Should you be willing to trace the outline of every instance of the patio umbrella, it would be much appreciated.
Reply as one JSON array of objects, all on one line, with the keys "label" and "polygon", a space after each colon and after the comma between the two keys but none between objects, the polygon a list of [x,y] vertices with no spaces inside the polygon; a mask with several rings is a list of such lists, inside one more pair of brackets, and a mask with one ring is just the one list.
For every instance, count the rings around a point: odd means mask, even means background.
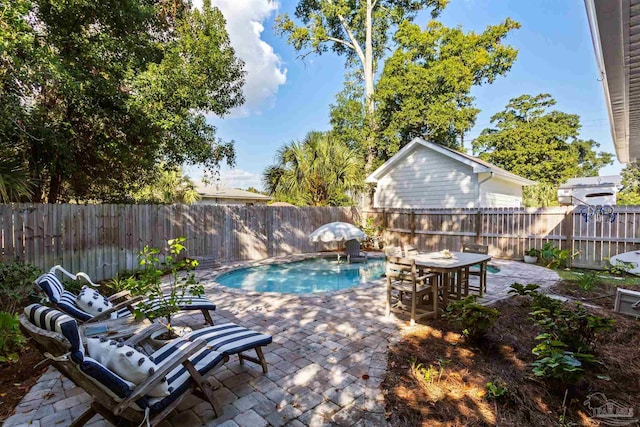
[{"label": "patio umbrella", "polygon": [[312,242],[337,242],[350,240],[354,239],[360,241],[366,237],[365,233],[354,225],[349,223],[341,222],[331,222],[320,227],[310,234],[309,237]]}]

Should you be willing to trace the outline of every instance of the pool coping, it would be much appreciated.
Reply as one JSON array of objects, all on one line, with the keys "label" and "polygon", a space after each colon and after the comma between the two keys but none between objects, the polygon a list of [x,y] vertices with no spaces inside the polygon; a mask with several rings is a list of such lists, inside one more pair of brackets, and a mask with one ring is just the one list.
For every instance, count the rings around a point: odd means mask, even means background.
[{"label": "pool coping", "polygon": [[[274,292],[269,291],[259,292],[227,287],[216,282],[216,278],[221,275],[237,270],[250,267],[296,262],[308,259],[321,258],[336,258],[336,253],[320,252],[289,255],[268,258],[260,260],[253,260],[232,262],[215,268],[199,270],[204,275],[199,278],[204,285],[213,289],[220,290],[234,294],[249,296],[258,296],[263,295],[307,298],[314,297],[343,295],[358,290],[364,290],[379,286],[386,282],[383,278],[363,283],[344,289],[329,291],[298,293]],[[373,252],[368,254],[369,258],[381,259],[385,257],[384,252]]]}]

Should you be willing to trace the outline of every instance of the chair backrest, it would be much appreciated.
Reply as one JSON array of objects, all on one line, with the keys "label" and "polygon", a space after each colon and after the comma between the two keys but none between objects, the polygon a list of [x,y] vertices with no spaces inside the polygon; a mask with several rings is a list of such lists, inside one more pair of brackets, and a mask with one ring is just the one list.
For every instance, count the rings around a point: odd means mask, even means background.
[{"label": "chair backrest", "polygon": [[388,257],[402,257],[402,249],[396,246],[385,246],[384,248],[385,256]]},{"label": "chair backrest", "polygon": [[464,244],[462,250],[462,252],[481,254],[487,255],[488,253],[489,248],[487,245],[473,244]]},{"label": "chair backrest", "polygon": [[418,255],[419,252],[418,251],[417,247],[414,245],[405,245],[404,248],[404,256],[408,258]]},{"label": "chair backrest", "polygon": [[35,286],[44,294],[51,304],[65,313],[77,320],[84,322],[89,320],[94,316],[78,307],[76,303],[77,295],[65,289],[63,284],[54,273],[49,272],[42,275],[35,280]]},{"label": "chair backrest", "polygon": [[[20,317],[20,327],[25,336],[32,338],[36,348],[43,354],[50,353],[54,358],[50,361],[57,369],[98,401],[102,406],[112,409],[116,407],[118,403],[128,396],[136,385],[125,380],[94,359],[85,354],[81,336],[76,320],[58,310],[47,307],[40,304],[33,304],[25,308],[24,315]],[[149,406],[148,398],[144,397],[136,401],[137,408],[127,408],[127,411],[138,412],[141,408]],[[59,356],[70,354],[70,359]]]},{"label": "chair backrest", "polygon": [[392,279],[411,280],[415,280],[417,271],[414,258],[412,259],[394,256],[390,256],[386,258],[386,276],[388,280]]},{"label": "chair backrest", "polygon": [[347,255],[358,257],[360,253],[360,242],[354,239],[345,242],[345,247]]}]

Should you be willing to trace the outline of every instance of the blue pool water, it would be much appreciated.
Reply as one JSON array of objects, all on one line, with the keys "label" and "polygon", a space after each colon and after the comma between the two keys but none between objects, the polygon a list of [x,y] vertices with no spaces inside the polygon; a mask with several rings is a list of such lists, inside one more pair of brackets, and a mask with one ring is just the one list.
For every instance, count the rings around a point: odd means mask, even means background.
[{"label": "blue pool water", "polygon": [[370,259],[368,263],[360,263],[348,264],[344,260],[338,263],[336,259],[329,259],[317,258],[295,262],[250,267],[236,270],[218,276],[215,281],[226,287],[261,292],[298,293],[312,293],[339,290],[349,288],[368,281],[379,279],[385,271],[385,259]]}]

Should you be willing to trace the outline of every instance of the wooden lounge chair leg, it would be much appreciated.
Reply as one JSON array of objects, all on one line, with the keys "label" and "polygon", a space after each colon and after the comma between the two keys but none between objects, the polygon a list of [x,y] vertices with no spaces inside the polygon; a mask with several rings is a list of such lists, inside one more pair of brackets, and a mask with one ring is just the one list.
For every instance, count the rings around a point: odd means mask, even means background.
[{"label": "wooden lounge chair leg", "polygon": [[262,351],[262,348],[260,347],[256,347],[256,353],[261,363],[263,371],[264,374],[268,373],[268,369],[266,360]]},{"label": "wooden lounge chair leg", "polygon": [[387,278],[387,294],[386,313],[387,318],[390,314],[391,310],[391,301],[392,291],[389,278]]},{"label": "wooden lounge chair leg", "polygon": [[201,310],[201,311],[205,319],[205,324],[210,324],[208,325],[213,326],[214,324],[213,320],[209,311],[210,310],[204,309]]},{"label": "wooden lounge chair leg", "polygon": [[70,427],[79,427],[83,426],[97,414],[97,412],[92,405],[89,408],[73,421]]},{"label": "wooden lounge chair leg", "polygon": [[410,325],[413,326],[415,325],[416,311],[416,307],[417,293],[416,284],[414,281],[413,285],[413,289],[411,299],[411,316]]},{"label": "wooden lounge chair leg", "polygon": [[239,351],[238,355],[240,364],[243,365],[244,365],[244,357],[241,351],[240,353]]},{"label": "wooden lounge chair leg", "polygon": [[216,417],[222,416],[222,411],[221,407],[214,394],[212,390],[204,379],[195,368],[191,362],[187,361],[184,364],[191,376],[198,386],[198,387],[206,397],[213,409]]}]

